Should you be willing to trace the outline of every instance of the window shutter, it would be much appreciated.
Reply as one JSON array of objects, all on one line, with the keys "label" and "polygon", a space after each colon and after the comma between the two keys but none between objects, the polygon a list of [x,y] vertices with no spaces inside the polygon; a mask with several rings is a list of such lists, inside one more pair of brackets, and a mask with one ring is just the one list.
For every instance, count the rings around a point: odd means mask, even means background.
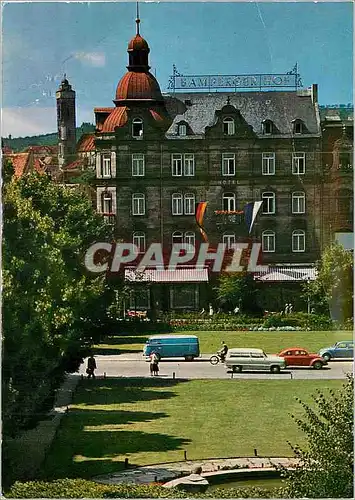
[{"label": "window shutter", "polygon": [[102,195],[104,188],[99,187],[98,189],[97,187],[97,211],[98,213],[102,213]]},{"label": "window shutter", "polygon": [[115,151],[111,151],[111,177],[114,178],[116,177],[116,153]]},{"label": "window shutter", "polygon": [[101,154],[98,152],[96,152],[96,177],[98,178],[102,178],[101,163]]},{"label": "window shutter", "polygon": [[[110,190],[112,194],[112,212],[115,214],[117,214],[117,202],[116,193],[116,189],[115,187],[111,187]],[[115,155],[116,157],[116,152]]]}]

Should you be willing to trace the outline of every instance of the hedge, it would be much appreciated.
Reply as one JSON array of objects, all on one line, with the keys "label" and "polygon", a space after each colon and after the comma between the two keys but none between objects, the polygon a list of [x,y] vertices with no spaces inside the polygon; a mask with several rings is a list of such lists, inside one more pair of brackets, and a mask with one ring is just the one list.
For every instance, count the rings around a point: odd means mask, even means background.
[{"label": "hedge", "polygon": [[265,489],[257,488],[233,488],[225,489],[219,488],[209,492],[194,494],[181,491],[175,488],[170,489],[164,488],[160,485],[145,485],[123,484],[107,485],[81,479],[66,479],[68,478],[47,482],[42,481],[20,482],[15,482],[7,493],[5,493],[5,498],[286,498],[282,488]]}]

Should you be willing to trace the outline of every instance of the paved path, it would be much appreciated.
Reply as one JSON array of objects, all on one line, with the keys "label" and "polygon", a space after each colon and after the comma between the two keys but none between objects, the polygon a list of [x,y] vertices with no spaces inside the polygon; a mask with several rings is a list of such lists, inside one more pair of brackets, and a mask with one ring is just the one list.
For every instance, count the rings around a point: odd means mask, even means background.
[{"label": "paved path", "polygon": [[[283,370],[278,374],[272,374],[268,372],[253,372],[235,373],[227,372],[224,364],[219,364],[214,366],[209,363],[209,359],[210,355],[203,355],[190,363],[180,358],[166,360],[162,360],[159,365],[160,369],[159,376],[165,378],[173,378],[175,373],[175,378],[196,379],[229,379],[232,377],[235,379],[303,379],[345,379],[347,373],[353,372],[353,363],[350,361],[334,361],[329,363],[328,366],[320,370],[316,370],[306,367],[302,367]],[[149,364],[144,359],[141,353],[135,354],[107,355],[101,355],[95,356],[98,368],[96,374],[102,376],[105,372],[107,377],[150,377]],[[85,375],[86,362],[80,367],[80,373]]]},{"label": "paved path", "polygon": [[146,484],[154,482],[166,482],[179,477],[191,474],[194,468],[198,467],[202,467],[202,475],[208,476],[217,471],[237,469],[271,468],[280,465],[290,468],[294,467],[297,462],[295,458],[264,458],[254,457],[252,458],[238,458],[216,459],[188,461],[151,465],[136,468],[118,472],[94,477],[93,480],[100,483],[109,484],[125,483]]}]

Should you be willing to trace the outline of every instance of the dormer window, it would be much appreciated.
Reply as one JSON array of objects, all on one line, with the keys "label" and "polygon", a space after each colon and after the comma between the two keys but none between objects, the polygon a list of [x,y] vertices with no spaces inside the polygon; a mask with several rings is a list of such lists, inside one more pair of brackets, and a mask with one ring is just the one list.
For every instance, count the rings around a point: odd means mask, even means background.
[{"label": "dormer window", "polygon": [[302,134],[303,132],[303,124],[301,120],[294,120],[293,123],[293,133],[296,134]]},{"label": "dormer window", "polygon": [[262,124],[262,130],[264,135],[271,135],[273,131],[273,122],[270,120],[265,120]]},{"label": "dormer window", "polygon": [[143,123],[142,119],[138,118],[134,118],[132,124],[132,136],[135,138],[141,138],[143,135]]},{"label": "dormer window", "polygon": [[230,117],[227,117],[223,119],[223,131],[225,135],[234,135],[235,131],[235,124],[234,119]]},{"label": "dormer window", "polygon": [[186,136],[187,134],[187,128],[185,124],[179,124],[178,127],[178,135],[181,136]]}]

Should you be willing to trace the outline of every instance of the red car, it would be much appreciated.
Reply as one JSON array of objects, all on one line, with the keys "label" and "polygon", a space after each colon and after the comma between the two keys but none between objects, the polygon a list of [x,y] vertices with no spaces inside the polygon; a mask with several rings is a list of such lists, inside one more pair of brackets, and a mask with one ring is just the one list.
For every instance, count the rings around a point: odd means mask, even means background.
[{"label": "red car", "polygon": [[311,367],[315,369],[320,369],[328,363],[319,355],[315,353],[309,353],[306,349],[297,347],[292,348],[284,349],[277,356],[283,357],[286,363],[286,366],[304,366]]}]

